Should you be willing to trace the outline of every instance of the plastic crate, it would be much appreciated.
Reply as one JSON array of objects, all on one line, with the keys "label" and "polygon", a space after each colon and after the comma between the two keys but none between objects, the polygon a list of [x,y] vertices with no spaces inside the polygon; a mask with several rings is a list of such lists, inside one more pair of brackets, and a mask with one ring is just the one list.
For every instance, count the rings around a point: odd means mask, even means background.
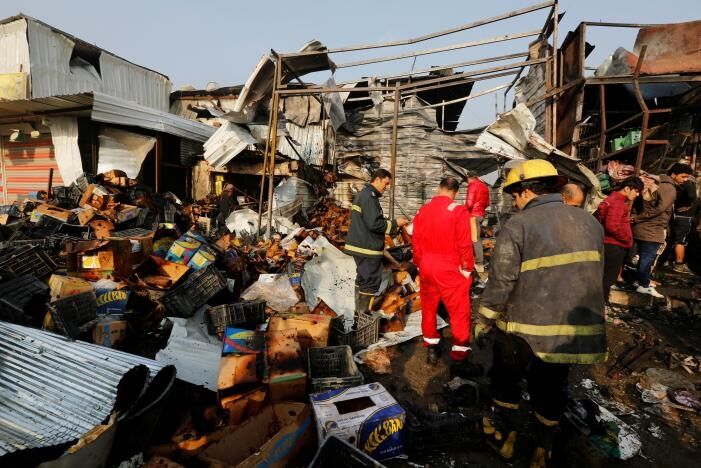
[{"label": "plastic crate", "polygon": [[97,302],[96,297],[93,291],[86,292],[66,297],[56,301],[51,312],[55,323],[60,332],[65,335],[73,338],[92,327],[98,320],[96,312],[97,310]]},{"label": "plastic crate", "polygon": [[223,334],[227,327],[237,326],[250,327],[254,327],[265,322],[265,314],[266,302],[262,300],[247,301],[230,304],[226,304],[213,307],[208,310],[205,315],[209,334],[214,335]]},{"label": "plastic crate", "polygon": [[208,267],[195,271],[188,276],[184,282],[174,288],[164,295],[161,301],[171,315],[177,317],[191,317],[199,307],[203,306],[206,302],[226,287],[226,282],[224,278],[213,264]]},{"label": "plastic crate", "polygon": [[360,314],[357,318],[356,324],[351,331],[345,331],[342,321],[337,320],[332,322],[332,336],[334,344],[341,345],[346,345],[351,347],[353,351],[366,348],[378,341],[379,335],[379,317],[372,316],[367,314]]},{"label": "plastic crate", "polygon": [[4,205],[0,206],[0,215],[7,215],[13,217],[18,217],[18,218],[22,216],[22,214],[18,206],[13,204],[11,205]]},{"label": "plastic crate", "polygon": [[313,347],[308,349],[308,362],[309,376],[312,386],[312,392],[317,393],[329,390],[362,385],[364,380],[363,376],[358,369],[353,359],[353,353],[350,346],[344,345],[343,346]]},{"label": "plastic crate", "polygon": [[412,452],[455,445],[463,445],[470,442],[477,443],[481,440],[479,422],[477,418],[470,418],[459,413],[433,413],[410,408],[405,408],[407,417],[406,422],[407,446]]},{"label": "plastic crate", "polygon": [[146,237],[152,234],[154,231],[148,229],[140,228],[133,228],[130,229],[119,231],[112,233],[112,237],[123,238],[127,238]]},{"label": "plastic crate", "polygon": [[350,444],[332,435],[326,438],[318,450],[308,468],[324,468],[332,466],[335,468],[363,468],[367,467],[374,468],[384,468],[385,466]]},{"label": "plastic crate", "polygon": [[37,308],[36,312],[39,314],[45,313],[46,309],[45,305],[48,303],[50,292],[48,285],[31,275],[23,275],[0,284],[0,319],[11,322],[23,324],[30,323],[33,318],[31,314],[33,308]]},{"label": "plastic crate", "polygon": [[15,249],[10,253],[0,257],[0,270],[8,270],[18,275],[30,274],[38,278],[42,278],[51,274],[57,268],[56,264],[40,246],[23,246]]},{"label": "plastic crate", "polygon": [[94,183],[95,177],[93,174],[88,173],[84,173],[76,179],[75,183],[79,190],[83,193],[87,190],[88,185]]}]

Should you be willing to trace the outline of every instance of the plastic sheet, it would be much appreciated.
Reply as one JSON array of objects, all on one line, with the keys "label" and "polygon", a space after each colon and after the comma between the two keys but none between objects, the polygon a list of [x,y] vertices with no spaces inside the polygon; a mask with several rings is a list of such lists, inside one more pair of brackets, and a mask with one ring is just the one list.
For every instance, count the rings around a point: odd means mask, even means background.
[{"label": "plastic sheet", "polygon": [[277,312],[286,312],[300,300],[291,285],[287,275],[281,274],[279,275],[261,275],[258,280],[254,283],[241,294],[241,298],[247,301],[260,300],[266,301],[267,305]]}]

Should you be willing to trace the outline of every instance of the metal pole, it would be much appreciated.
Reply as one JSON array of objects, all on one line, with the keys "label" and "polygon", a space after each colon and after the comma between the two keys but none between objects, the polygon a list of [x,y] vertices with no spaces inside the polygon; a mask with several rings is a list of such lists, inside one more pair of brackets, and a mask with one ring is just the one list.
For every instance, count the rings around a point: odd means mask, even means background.
[{"label": "metal pole", "polygon": [[396,164],[398,120],[400,93],[399,83],[397,84],[395,89],[394,102],[393,123],[391,139],[391,155],[390,172],[394,180],[390,188],[390,218],[394,219],[395,190],[397,179],[395,172]]},{"label": "metal pole", "polygon": [[[560,86],[558,64],[558,25],[559,21],[558,16],[558,8],[559,6],[557,0],[553,6],[553,22],[554,20],[553,29],[553,88],[557,88]],[[552,130],[553,134],[552,139],[552,145],[557,148],[557,96],[554,94],[552,105]]]},{"label": "metal pole", "polygon": [[273,116],[273,108],[274,96],[271,96],[271,106],[269,110],[268,133],[266,141],[265,150],[263,156],[263,165],[261,177],[260,188],[258,211],[258,229],[255,237],[257,242],[260,235],[260,230],[262,219],[262,214],[266,174],[268,158],[268,154],[272,129],[271,125]]},{"label": "metal pole", "polygon": [[598,171],[601,165],[602,157],[605,152],[606,135],[607,127],[606,113],[605,98],[605,85],[601,84],[603,85],[599,85],[600,103],[600,136],[599,143],[598,160],[596,170]]},{"label": "metal pole", "polygon": [[51,198],[53,179],[54,170],[55,169],[51,168],[49,170],[49,174],[47,192],[47,199]]},{"label": "metal pole", "polygon": [[646,144],[649,121],[649,109],[643,98],[640,88],[639,79],[639,75],[646,53],[647,45],[643,45],[640,52],[634,73],[633,82],[635,94],[636,98],[643,113],[641,133],[641,140],[638,147],[638,151],[635,166],[634,176],[639,176],[642,165]]},{"label": "metal pole", "polygon": [[281,70],[280,57],[277,57],[273,90],[273,110],[272,129],[270,146],[269,169],[268,202],[268,220],[266,233],[269,239],[272,232],[273,206],[273,191],[275,163],[275,156],[277,144],[278,113],[280,97],[277,91],[280,83]]}]

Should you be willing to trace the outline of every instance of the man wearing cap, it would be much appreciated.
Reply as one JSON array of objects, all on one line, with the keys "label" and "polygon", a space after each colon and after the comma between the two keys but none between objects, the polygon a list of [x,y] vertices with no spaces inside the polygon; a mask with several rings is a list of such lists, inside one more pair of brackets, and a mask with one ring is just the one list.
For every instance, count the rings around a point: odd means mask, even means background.
[{"label": "man wearing cap", "polygon": [[605,306],[602,286],[604,235],[600,222],[583,210],[565,205],[558,191],[566,181],[549,162],[542,160],[528,160],[511,169],[507,176],[503,190],[514,197],[515,204],[520,211],[508,220],[499,232],[489,271],[489,281],[482,296],[479,311],[479,322],[475,328],[475,338],[494,327],[494,362],[490,372],[493,403],[491,415],[483,419],[483,428],[488,444],[506,459],[513,459],[520,440],[516,423],[523,392],[519,382],[525,379],[534,419],[532,427],[537,444],[531,458],[531,466],[546,466],[550,459],[553,439],[567,402],[567,380],[571,364],[596,364],[606,358]]}]

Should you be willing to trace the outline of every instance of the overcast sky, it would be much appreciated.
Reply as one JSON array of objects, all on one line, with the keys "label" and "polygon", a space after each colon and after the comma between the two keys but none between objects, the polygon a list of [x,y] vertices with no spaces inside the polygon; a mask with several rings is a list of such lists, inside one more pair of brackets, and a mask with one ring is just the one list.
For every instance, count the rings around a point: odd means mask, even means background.
[{"label": "overcast sky", "polygon": [[[175,89],[187,84],[203,89],[211,80],[222,86],[244,84],[262,54],[272,49],[281,52],[294,52],[310,39],[317,39],[331,47],[410,38],[521,8],[538,1],[412,0],[333,2],[317,1],[297,2],[270,0],[264,2],[242,1],[127,0],[113,1],[78,0],[3,0],[0,4],[0,18],[23,12],[133,62],[169,75]],[[679,22],[701,19],[701,0],[668,0],[664,2],[648,0],[562,0],[559,8],[566,13],[561,24],[560,40],[581,21],[600,21],[647,23]],[[335,74],[338,81],[467,61],[479,58],[526,51],[530,38],[431,55],[410,59],[340,70]],[[333,55],[338,63],[361,59],[424,49],[542,28],[548,9],[520,17],[409,46]],[[586,65],[595,67],[620,45],[632,50],[636,30],[604,28],[591,28],[586,40],[596,46]],[[495,117],[495,100],[492,94],[469,102],[461,119],[461,128],[469,128],[490,123]],[[507,77],[478,83],[472,94],[507,82]]]}]

